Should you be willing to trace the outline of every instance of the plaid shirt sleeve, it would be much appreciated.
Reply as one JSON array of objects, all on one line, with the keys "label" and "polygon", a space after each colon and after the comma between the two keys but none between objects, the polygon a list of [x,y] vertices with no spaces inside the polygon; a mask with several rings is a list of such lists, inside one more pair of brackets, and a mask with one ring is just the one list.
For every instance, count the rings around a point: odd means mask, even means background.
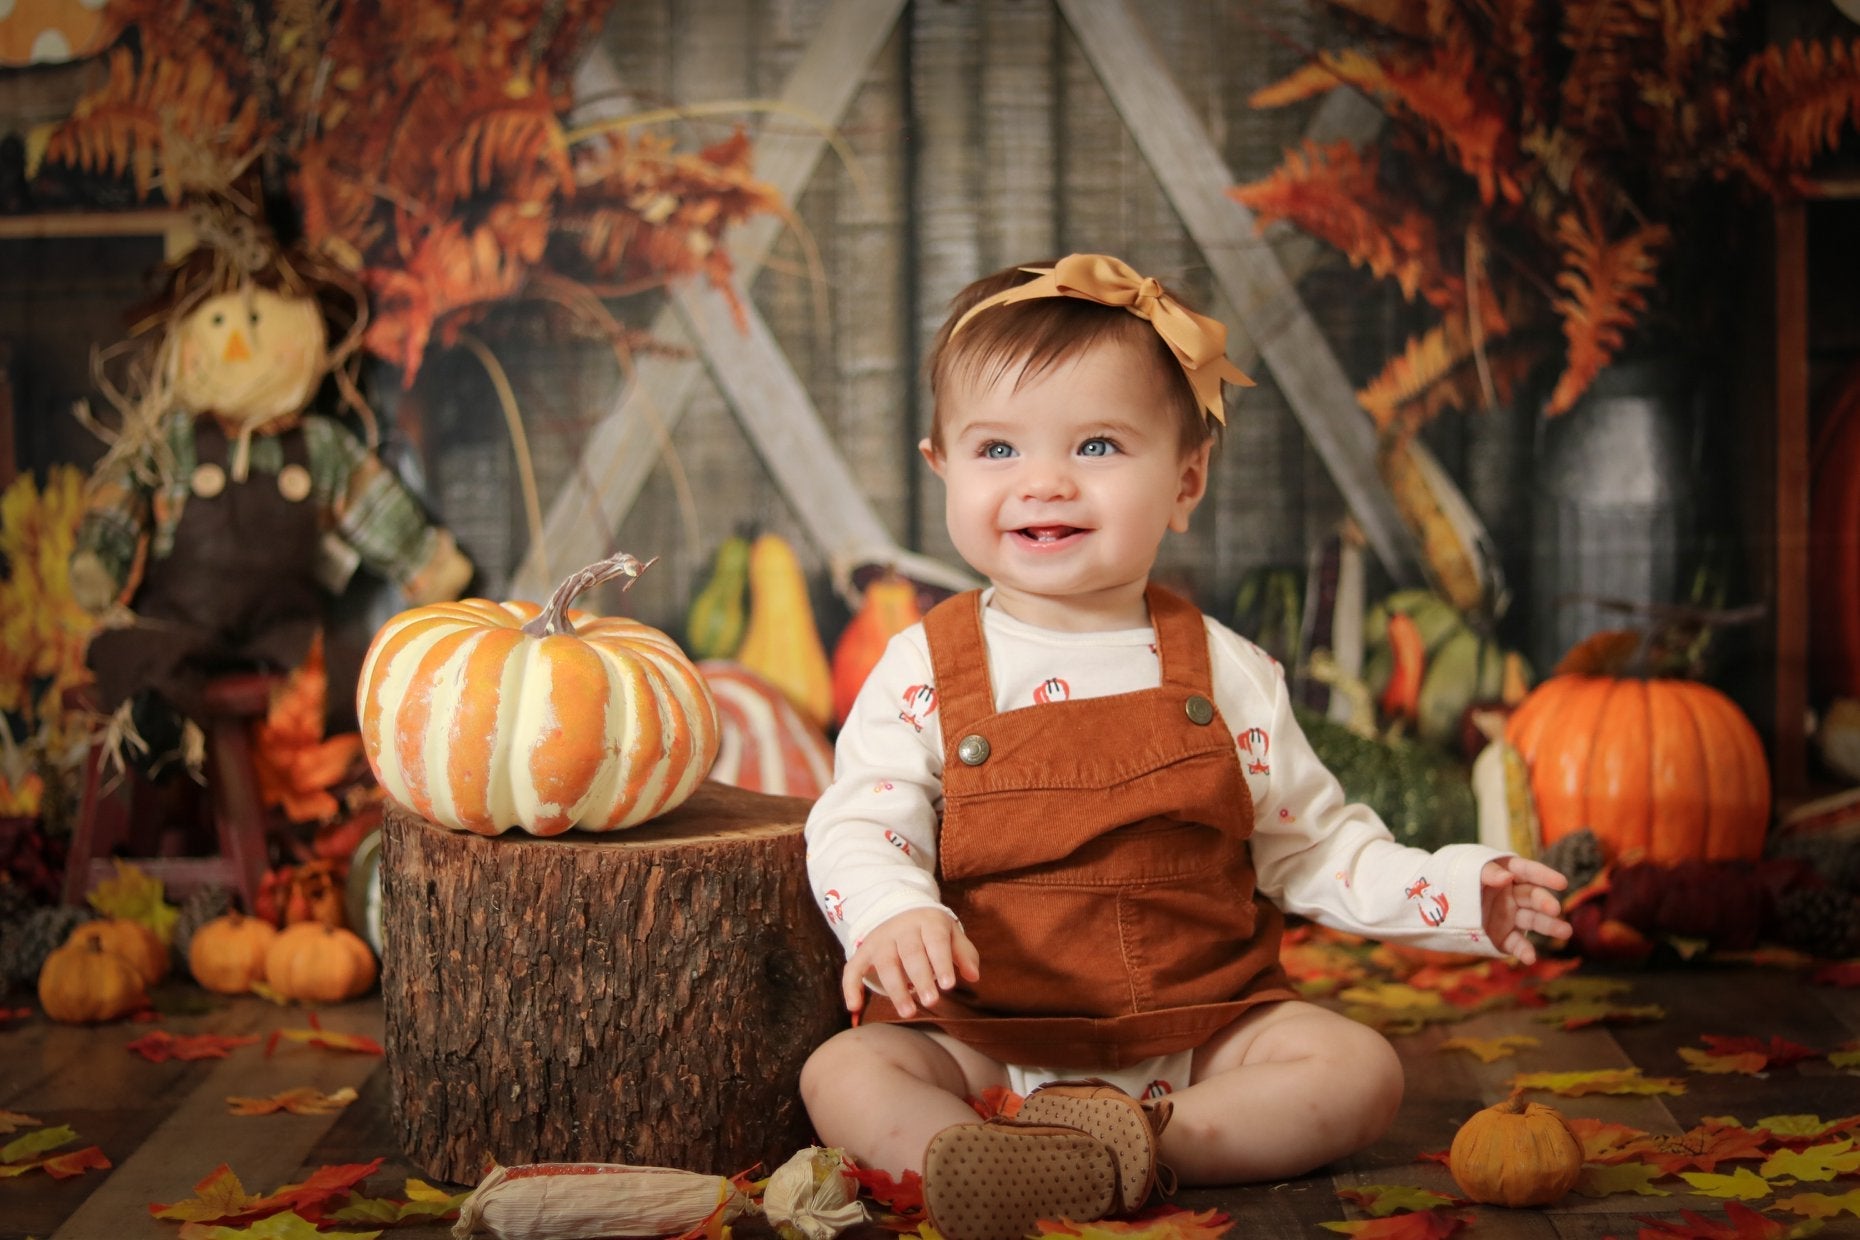
[{"label": "plaid shirt sleeve", "polygon": [[333,530],[370,569],[403,586],[433,557],[440,533],[413,494],[355,436],[331,419],[315,416],[304,418],[315,497],[328,515]]},{"label": "plaid shirt sleeve", "polygon": [[155,441],[136,454],[120,458],[89,480],[85,509],[73,550],[94,553],[120,589],[128,584],[146,539],[152,556],[160,557],[172,550],[175,529],[195,462],[191,415],[174,411],[161,418]]}]

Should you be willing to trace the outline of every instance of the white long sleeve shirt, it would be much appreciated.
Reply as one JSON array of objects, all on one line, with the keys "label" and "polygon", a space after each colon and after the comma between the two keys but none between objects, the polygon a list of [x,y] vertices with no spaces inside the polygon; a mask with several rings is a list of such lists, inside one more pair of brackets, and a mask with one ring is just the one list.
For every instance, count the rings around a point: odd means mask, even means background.
[{"label": "white long sleeve shirt", "polygon": [[[1453,844],[1434,852],[1399,845],[1372,810],[1347,800],[1338,781],[1317,758],[1296,722],[1282,668],[1259,648],[1211,619],[1206,619],[1215,704],[1233,736],[1256,809],[1250,846],[1260,891],[1282,909],[1345,931],[1421,947],[1499,955],[1483,931],[1480,873],[1486,862],[1505,854],[1476,844]],[[880,923],[909,909],[942,908],[935,875],[944,749],[926,635],[921,623],[894,637],[868,677],[837,743],[834,780],[811,810],[805,830],[810,883],[847,955]],[[1060,698],[1089,698],[1155,687],[1161,679],[1151,628],[1079,633],[1040,629],[985,605],[984,632],[997,711],[1017,709]]]}]

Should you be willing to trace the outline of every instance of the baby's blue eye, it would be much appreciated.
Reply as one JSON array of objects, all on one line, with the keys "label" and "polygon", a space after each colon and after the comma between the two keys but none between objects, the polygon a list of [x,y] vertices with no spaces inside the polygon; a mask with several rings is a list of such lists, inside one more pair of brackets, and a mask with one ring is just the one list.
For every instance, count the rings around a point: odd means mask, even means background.
[{"label": "baby's blue eye", "polygon": [[1114,442],[1101,436],[1084,441],[1079,450],[1081,455],[1099,457],[1112,455],[1118,450]]},{"label": "baby's blue eye", "polygon": [[999,441],[990,441],[982,446],[981,454],[985,459],[998,460],[1011,458],[1015,453],[1012,445]]}]

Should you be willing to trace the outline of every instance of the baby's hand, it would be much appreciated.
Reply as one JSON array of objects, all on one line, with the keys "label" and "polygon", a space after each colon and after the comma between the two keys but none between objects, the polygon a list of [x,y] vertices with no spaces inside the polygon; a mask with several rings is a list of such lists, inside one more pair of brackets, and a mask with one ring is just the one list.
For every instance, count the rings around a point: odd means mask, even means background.
[{"label": "baby's hand", "polygon": [[1570,937],[1573,928],[1560,915],[1560,901],[1554,893],[1567,887],[1567,878],[1544,864],[1515,856],[1487,862],[1480,873],[1483,890],[1483,925],[1492,942],[1526,965],[1536,962],[1536,952],[1527,935],[1533,931],[1561,940]]},{"label": "baby's hand", "polygon": [[857,1014],[865,1004],[865,979],[870,973],[903,1018],[915,1015],[914,993],[926,1008],[935,1005],[942,991],[955,987],[958,976],[971,983],[979,979],[979,953],[955,919],[939,909],[917,909],[903,912],[881,923],[858,945],[842,973],[843,996],[849,1011]]}]

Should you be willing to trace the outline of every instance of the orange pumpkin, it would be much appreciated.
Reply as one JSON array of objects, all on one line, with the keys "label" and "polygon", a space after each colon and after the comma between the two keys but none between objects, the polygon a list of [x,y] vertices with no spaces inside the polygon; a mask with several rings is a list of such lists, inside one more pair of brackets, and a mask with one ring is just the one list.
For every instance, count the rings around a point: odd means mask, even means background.
[{"label": "orange pumpkin", "polygon": [[860,607],[845,627],[835,645],[831,663],[835,723],[843,725],[864,682],[880,658],[891,638],[921,619],[914,582],[896,573],[886,572],[869,582],[862,593]]},{"label": "orange pumpkin", "polygon": [[223,994],[249,993],[254,983],[266,980],[266,954],[279,933],[276,928],[259,918],[246,916],[235,910],[204,924],[196,930],[189,947],[188,963],[195,980],[206,989]]},{"label": "orange pumpkin", "polygon": [[1526,760],[1546,846],[1586,826],[1594,832],[1610,857],[1639,853],[1654,862],[1756,859],[1762,852],[1771,810],[1769,769],[1760,737],[1740,709],[1720,691],[1694,681],[1568,674],[1550,677],[1529,694],[1507,721],[1506,738]]},{"label": "orange pumpkin", "polygon": [[767,794],[817,798],[831,780],[834,751],[823,730],[802,715],[781,690],[743,665],[727,660],[703,660],[698,666],[716,702],[720,721],[720,746],[709,776],[717,782]]},{"label": "orange pumpkin", "polygon": [[313,922],[299,922],[282,930],[265,953],[265,980],[268,987],[286,999],[317,1003],[341,1002],[364,994],[373,986],[377,973],[375,958],[365,943],[351,931]]},{"label": "orange pumpkin", "polygon": [[715,703],[696,668],[667,634],[633,619],[594,617],[568,608],[578,594],[616,576],[636,577],[645,565],[624,552],[570,576],[542,609],[522,600],[498,604],[480,598],[415,607],[387,621],[373,640],[361,671],[358,709],[365,754],[386,793],[423,816],[447,827],[489,835],[515,827],[545,837],[576,827],[599,832],[632,826],[676,808],[697,788],[717,754],[718,720]]},{"label": "orange pumpkin", "polygon": [[66,945],[94,942],[127,961],[135,967],[145,987],[156,985],[167,975],[170,962],[169,950],[156,933],[142,922],[127,918],[109,918],[84,923],[73,930]]},{"label": "orange pumpkin", "polygon": [[1514,1207],[1549,1204],[1567,1195],[1580,1177],[1584,1160],[1583,1149],[1560,1112],[1549,1106],[1514,1098],[1482,1110],[1467,1120],[1458,1131],[1449,1150],[1448,1163],[1452,1176],[1466,1196],[1476,1202]]},{"label": "orange pumpkin", "polygon": [[51,1019],[65,1023],[93,1023],[113,1020],[145,1006],[148,1000],[142,976],[135,964],[104,947],[100,939],[93,936],[82,941],[70,942],[48,955],[38,977],[38,993],[43,1009]]}]

